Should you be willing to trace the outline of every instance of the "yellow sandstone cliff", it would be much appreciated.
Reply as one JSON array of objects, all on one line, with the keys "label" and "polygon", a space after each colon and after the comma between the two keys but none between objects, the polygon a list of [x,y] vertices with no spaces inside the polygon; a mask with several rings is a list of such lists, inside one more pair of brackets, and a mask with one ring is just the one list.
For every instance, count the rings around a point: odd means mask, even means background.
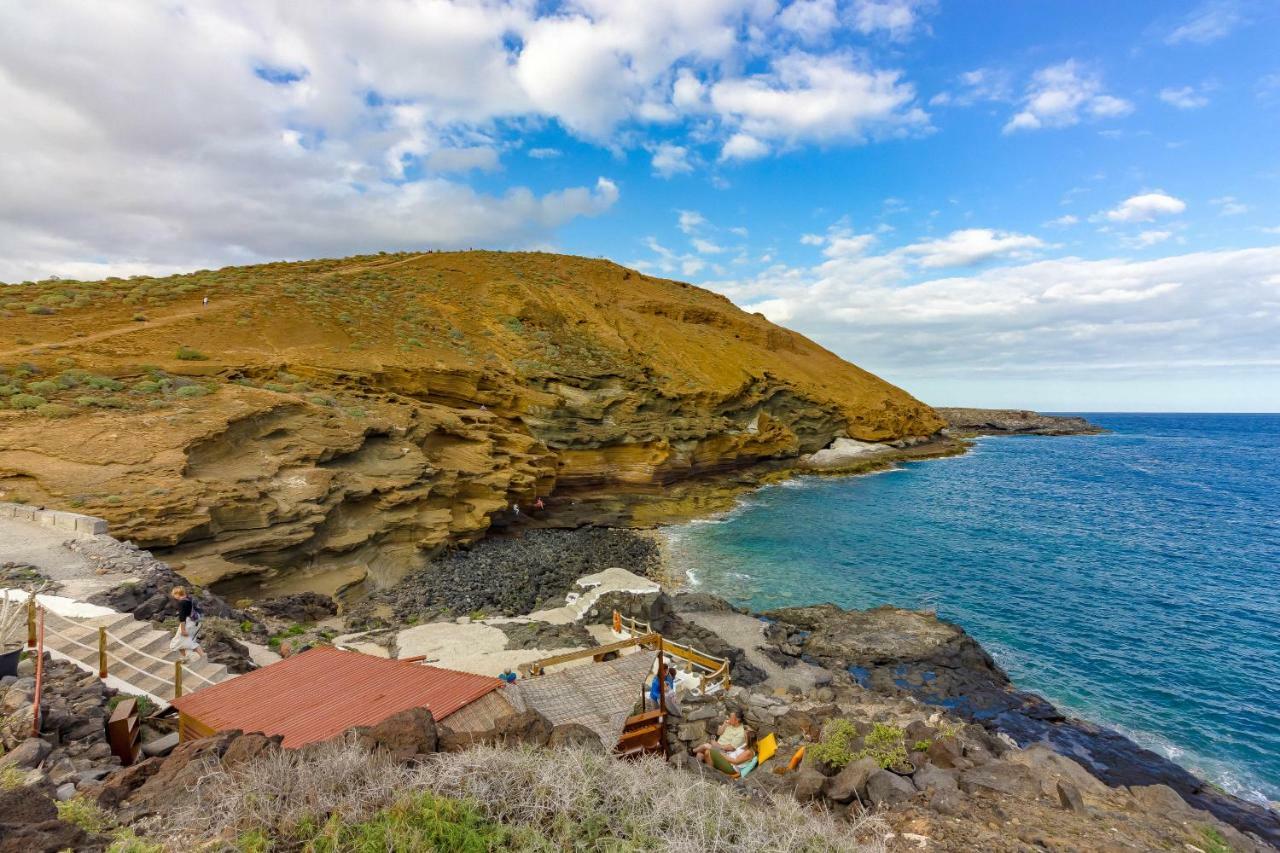
[{"label": "yellow sandstone cliff", "polygon": [[164,549],[197,583],[271,568],[357,579],[367,570],[398,573],[435,547],[480,535],[514,503],[549,495],[569,507],[572,496],[609,495],[616,521],[628,521],[624,497],[821,449],[839,436],[879,442],[932,434],[944,425],[930,407],[809,341],[700,288],[640,274],[609,262],[541,253],[464,252],[374,256],[233,268],[164,278],[22,284],[4,288],[0,337],[0,497],[104,515],[116,535]]}]

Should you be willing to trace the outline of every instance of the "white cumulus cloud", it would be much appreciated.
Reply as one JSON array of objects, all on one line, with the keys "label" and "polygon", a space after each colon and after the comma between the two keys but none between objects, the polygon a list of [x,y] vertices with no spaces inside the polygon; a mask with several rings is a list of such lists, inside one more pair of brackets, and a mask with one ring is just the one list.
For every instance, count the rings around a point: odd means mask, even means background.
[{"label": "white cumulus cloud", "polygon": [[1021,109],[1003,126],[1006,134],[1019,131],[1066,127],[1078,124],[1083,117],[1104,118],[1121,116],[1132,112],[1133,106],[1129,101],[1105,93],[1100,76],[1074,60],[1069,60],[1060,64],[1044,68],[1036,72],[1026,90]]},{"label": "white cumulus cloud", "polygon": [[1193,87],[1189,86],[1174,88],[1163,88],[1159,93],[1159,98],[1166,103],[1179,109],[1188,110],[1203,108],[1209,104],[1209,98]]},{"label": "white cumulus cloud", "polygon": [[1126,199],[1116,207],[1105,212],[1105,218],[1113,222],[1132,223],[1153,221],[1159,217],[1181,214],[1188,207],[1184,201],[1160,191],[1153,191],[1132,196]]}]

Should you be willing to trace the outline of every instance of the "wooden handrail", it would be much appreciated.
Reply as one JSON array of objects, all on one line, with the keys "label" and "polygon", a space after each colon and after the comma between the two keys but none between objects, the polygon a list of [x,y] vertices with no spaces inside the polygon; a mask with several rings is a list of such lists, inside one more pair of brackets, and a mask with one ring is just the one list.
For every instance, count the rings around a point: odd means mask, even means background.
[{"label": "wooden handrail", "polygon": [[729,677],[730,662],[726,659],[712,656],[686,645],[664,638],[651,630],[649,623],[643,622],[637,618],[624,616],[614,610],[614,628],[621,633],[624,628],[634,633],[639,625],[644,625],[646,629],[644,638],[640,638],[645,648],[654,648],[656,644],[648,637],[658,637],[662,642],[665,651],[683,659],[706,671],[701,676],[701,689],[705,692],[707,685],[722,681],[726,690],[730,686]]},{"label": "wooden handrail", "polygon": [[528,666],[530,675],[535,676],[541,675],[547,666],[552,666],[588,657],[595,657],[639,645],[652,638],[660,639],[659,635],[647,635],[643,637],[635,637],[600,646],[583,649],[546,658],[531,662]]}]

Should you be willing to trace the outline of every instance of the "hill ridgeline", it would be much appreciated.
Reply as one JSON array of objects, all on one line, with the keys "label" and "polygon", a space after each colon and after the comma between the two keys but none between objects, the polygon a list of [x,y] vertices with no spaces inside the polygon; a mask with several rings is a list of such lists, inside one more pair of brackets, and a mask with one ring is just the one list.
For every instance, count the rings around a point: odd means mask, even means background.
[{"label": "hill ridgeline", "polygon": [[840,437],[866,442],[916,441],[945,426],[930,406],[809,341],[698,287],[641,274],[609,262],[550,254],[475,252],[371,256],[229,268],[168,277],[25,283],[5,287],[0,325],[0,488],[4,500],[71,508],[108,518],[115,534],[164,551],[196,583],[281,570],[326,577],[329,589],[382,569],[397,574],[440,546],[475,538],[494,525],[520,519],[513,508],[547,496],[552,523],[581,524],[606,507],[612,523],[651,524],[665,512],[642,499],[824,448]]}]

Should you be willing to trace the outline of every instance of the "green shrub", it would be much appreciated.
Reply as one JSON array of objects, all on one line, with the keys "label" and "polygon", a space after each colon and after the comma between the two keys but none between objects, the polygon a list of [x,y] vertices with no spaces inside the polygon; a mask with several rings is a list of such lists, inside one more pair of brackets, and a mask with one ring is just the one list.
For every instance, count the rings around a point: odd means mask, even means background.
[{"label": "green shrub", "polygon": [[139,714],[144,718],[153,714],[159,709],[153,700],[146,696],[142,695],[133,695],[125,693],[119,693],[108,700],[109,709],[113,711],[122,702],[128,699],[132,699],[136,700],[136,708]]},{"label": "green shrub", "polygon": [[30,393],[45,396],[56,393],[62,388],[56,383],[49,380],[40,380],[26,383],[26,388]]},{"label": "green shrub", "polygon": [[423,850],[458,851],[480,853],[504,849],[526,849],[551,846],[544,840],[529,838],[531,831],[517,832],[486,819],[474,804],[436,796],[428,792],[418,792],[364,820],[349,823],[335,817],[318,826],[313,823],[300,823],[298,834],[306,849],[318,853],[337,853],[341,851]]},{"label": "green shrub", "polygon": [[17,409],[34,409],[46,403],[45,398],[36,395],[28,394],[14,394],[10,399],[10,407]]},{"label": "green shrub", "polygon": [[928,751],[932,743],[929,739],[923,739],[917,741],[913,747],[913,751],[922,752]]},{"label": "green shrub", "polygon": [[201,385],[189,385],[177,389],[176,394],[177,397],[186,399],[204,396],[208,394],[209,390]]},{"label": "green shrub", "polygon": [[98,375],[89,375],[82,381],[88,386],[99,390],[118,391],[124,389],[124,384],[121,382],[112,378]]},{"label": "green shrub", "polygon": [[31,305],[26,308],[26,314],[33,315],[46,316],[55,314],[56,312],[53,308],[46,305]]},{"label": "green shrub", "polygon": [[319,406],[334,406],[336,401],[331,398],[320,395],[313,395],[307,398],[309,402]]},{"label": "green shrub", "polygon": [[120,828],[113,835],[113,840],[107,848],[107,853],[164,853],[164,846],[159,843],[153,843],[145,841],[137,836],[131,828]]},{"label": "green shrub", "polygon": [[72,407],[60,404],[52,403],[46,403],[36,407],[34,411],[38,415],[49,418],[63,418],[71,416],[76,411]]},{"label": "green shrub", "polygon": [[176,359],[187,361],[207,360],[208,356],[193,348],[184,345],[179,347],[176,353]]},{"label": "green shrub", "polygon": [[123,398],[116,396],[109,396],[101,397],[89,395],[84,395],[76,398],[76,404],[85,407],[90,407],[116,409],[128,408],[128,402]]},{"label": "green shrub", "polygon": [[856,727],[848,719],[834,719],[826,725],[823,739],[810,748],[809,754],[816,760],[824,763],[835,769],[843,769],[853,757],[851,746],[857,735]]},{"label": "green shrub", "polygon": [[96,834],[105,831],[112,823],[112,818],[94,801],[84,796],[78,796],[66,801],[61,801],[56,804],[59,819],[76,825],[88,832]]},{"label": "green shrub", "polygon": [[0,385],[0,396],[12,396],[19,393],[20,389],[16,386],[11,384]]},{"label": "green shrub", "polygon": [[875,723],[871,732],[864,738],[864,747],[856,754],[857,758],[869,757],[876,761],[879,766],[886,769],[903,763],[907,758],[903,737],[903,729],[881,723]]},{"label": "green shrub", "polygon": [[140,380],[132,386],[131,392],[144,395],[158,393],[161,389],[161,384],[153,380]]},{"label": "green shrub", "polygon": [[24,775],[22,771],[11,765],[0,770],[0,790],[14,790],[23,786],[24,782]]}]

